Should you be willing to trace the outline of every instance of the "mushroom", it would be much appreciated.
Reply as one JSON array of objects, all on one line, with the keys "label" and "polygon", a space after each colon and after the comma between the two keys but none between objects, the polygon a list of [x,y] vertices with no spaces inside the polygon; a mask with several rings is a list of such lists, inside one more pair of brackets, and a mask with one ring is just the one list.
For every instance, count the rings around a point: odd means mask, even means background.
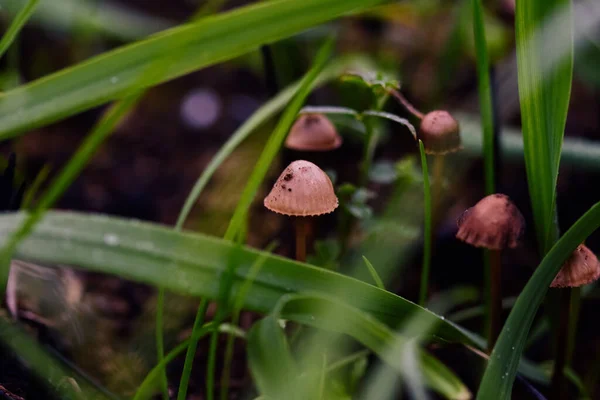
[{"label": "mushroom", "polygon": [[594,253],[585,245],[581,244],[577,248],[569,257],[565,262],[549,287],[557,288],[576,287],[585,285],[593,282],[600,278],[600,263]]},{"label": "mushroom", "polygon": [[500,330],[500,320],[502,308],[501,285],[501,250],[509,248],[514,248],[518,246],[525,227],[524,217],[509,197],[503,194],[492,194],[484,198],[474,206],[466,210],[457,221],[458,227],[457,238],[475,247],[487,249],[490,251],[490,270],[489,277],[491,284],[491,296],[490,328],[488,350],[492,349]]},{"label": "mushroom", "polygon": [[306,260],[306,238],[309,221],[307,217],[316,216],[331,213],[338,207],[338,201],[331,180],[317,165],[305,160],[298,160],[291,163],[280,175],[269,194],[264,198],[264,206],[271,211],[285,215],[296,217],[295,221],[296,235],[296,259],[302,262]]},{"label": "mushroom", "polygon": [[419,131],[419,139],[421,139],[425,148],[425,153],[434,156],[433,173],[433,188],[432,198],[434,202],[433,208],[435,216],[433,217],[434,227],[437,220],[441,189],[444,166],[445,155],[449,153],[453,153],[458,151],[462,148],[459,123],[448,111],[442,110],[435,110],[425,114],[416,109],[398,90],[388,89],[390,94],[395,98],[412,114],[416,117],[421,120]]},{"label": "mushroom", "polygon": [[426,114],[422,119],[419,131],[427,154],[432,154],[437,156],[458,151],[462,148],[458,122],[452,116],[449,112],[442,110],[436,110]]},{"label": "mushroom", "polygon": [[312,113],[302,115],[298,118],[292,127],[285,142],[286,147],[293,150],[306,151],[329,151],[337,148],[342,144],[342,139],[335,127],[325,115],[321,114]]}]

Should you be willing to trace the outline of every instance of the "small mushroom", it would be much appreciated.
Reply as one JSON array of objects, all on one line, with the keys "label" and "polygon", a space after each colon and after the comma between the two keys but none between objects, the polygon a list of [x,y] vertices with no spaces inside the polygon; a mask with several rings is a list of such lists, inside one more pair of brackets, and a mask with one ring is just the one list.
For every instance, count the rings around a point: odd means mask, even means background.
[{"label": "small mushroom", "polygon": [[524,231],[525,222],[521,213],[509,197],[503,194],[493,194],[484,198],[474,206],[466,210],[461,216],[458,221],[458,225],[459,229],[456,237],[461,240],[473,246],[493,250],[501,250],[507,248],[514,248],[518,246],[521,237]]},{"label": "small mushroom", "polygon": [[525,225],[524,218],[514,203],[505,194],[492,194],[484,198],[474,206],[466,210],[457,221],[458,227],[457,238],[475,247],[488,249],[490,253],[490,266],[489,279],[491,283],[491,309],[489,317],[490,327],[488,346],[488,350],[492,350],[500,331],[502,306],[501,283],[501,251],[504,249],[517,247],[523,234]]},{"label": "small mushroom", "polygon": [[420,138],[423,142],[426,154],[441,155],[458,151],[462,148],[459,125],[457,121],[449,112],[442,110],[436,110],[426,114],[423,118],[420,125]]},{"label": "small mushroom", "polygon": [[329,151],[338,148],[342,143],[342,139],[335,127],[325,115],[313,113],[314,114],[304,114],[298,118],[292,127],[285,142],[285,146],[290,149],[302,151]]},{"label": "small mushroom", "polygon": [[593,282],[600,278],[600,263],[594,253],[586,246],[581,243],[577,248],[568,258],[563,265],[550,286],[554,288],[577,287],[585,285]]},{"label": "small mushroom", "polygon": [[338,201],[331,181],[324,171],[314,164],[304,160],[299,160],[291,163],[281,174],[275,183],[271,191],[264,200],[264,206],[275,213],[296,217],[296,260],[305,262],[306,256],[306,238],[309,220],[305,217],[321,215],[333,212],[338,206]]}]

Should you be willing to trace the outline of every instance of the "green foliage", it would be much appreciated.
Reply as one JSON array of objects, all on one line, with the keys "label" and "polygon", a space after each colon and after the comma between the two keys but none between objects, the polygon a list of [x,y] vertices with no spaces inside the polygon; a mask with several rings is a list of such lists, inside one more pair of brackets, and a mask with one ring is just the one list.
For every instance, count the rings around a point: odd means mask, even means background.
[{"label": "green foliage", "polygon": [[[265,252],[243,247],[238,247],[228,241],[199,234],[175,232],[171,229],[154,224],[109,217],[50,211],[27,238],[18,245],[15,257],[53,264],[75,265],[87,269],[121,276],[125,278],[155,286],[160,286],[177,293],[214,299],[218,296],[219,277],[232,259],[239,263],[234,278],[234,291],[248,277],[250,265]],[[431,335],[445,340],[469,343],[476,345],[481,344],[480,340],[463,329],[400,297],[349,277],[273,255],[268,255],[244,302],[244,308],[262,312],[270,312],[282,295],[292,292],[308,292],[330,295],[334,293],[340,299],[344,299],[348,304],[369,313],[388,325],[397,326],[416,312],[437,327]],[[0,235],[3,244],[26,217],[24,213],[11,213],[0,216]]]},{"label": "green foliage", "polygon": [[[406,338],[395,334],[383,324],[367,314],[340,301],[325,296],[305,295],[284,295],[270,315],[254,325],[248,336],[249,355],[251,370],[261,392],[269,398],[295,398],[299,399],[318,398],[313,391],[317,386],[314,381],[316,377],[308,371],[299,370],[299,364],[295,362],[279,323],[280,318],[290,318],[321,329],[348,335],[373,351],[400,374],[406,373],[401,357],[406,345],[411,343]],[[418,362],[415,367],[420,370],[427,384],[447,399],[466,399],[470,397],[469,391],[455,375],[440,362],[423,350],[418,350]],[[321,352],[319,348],[310,350]]]},{"label": "green foliage", "polygon": [[24,26],[35,10],[40,0],[28,0],[26,4],[22,8],[16,15],[8,29],[4,34],[0,40],[0,59],[2,57],[11,44],[15,39],[20,31]]},{"label": "green foliage", "polygon": [[518,81],[521,109],[525,159],[530,194],[540,252],[545,255],[559,235],[555,219],[556,185],[567,113],[570,96],[573,65],[573,56],[571,4],[570,0],[517,1],[516,16],[516,24]]},{"label": "green foliage", "polygon": [[576,248],[581,243],[600,226],[600,203],[597,203],[574,224],[558,241],[548,252],[519,296],[506,322],[492,353],[477,395],[477,399],[510,399],[512,386],[520,358],[525,346],[528,333],[538,308],[542,301],[550,284],[560,269],[563,263]]},{"label": "green foliage", "polygon": [[[101,55],[84,62],[0,95],[0,139],[7,139],[29,130],[64,118],[123,96],[133,91],[153,86],[201,68],[242,55],[260,46],[289,36],[352,11],[357,11],[382,2],[382,0],[301,0],[288,0],[255,4],[179,26],[152,36],[148,38]],[[137,80],[146,68],[158,59],[166,59],[171,63],[168,73],[143,82]],[[177,50],[174,57],[173,50]]]}]

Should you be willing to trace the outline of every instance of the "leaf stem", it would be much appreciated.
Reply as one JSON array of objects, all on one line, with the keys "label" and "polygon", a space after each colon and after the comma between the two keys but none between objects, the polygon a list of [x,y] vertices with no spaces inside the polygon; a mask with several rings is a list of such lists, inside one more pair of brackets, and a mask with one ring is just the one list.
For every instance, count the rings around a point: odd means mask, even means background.
[{"label": "leaf stem", "polygon": [[388,89],[388,93],[397,100],[412,114],[419,119],[423,119],[424,115],[424,114],[415,108],[404,96],[400,91],[392,89]]}]

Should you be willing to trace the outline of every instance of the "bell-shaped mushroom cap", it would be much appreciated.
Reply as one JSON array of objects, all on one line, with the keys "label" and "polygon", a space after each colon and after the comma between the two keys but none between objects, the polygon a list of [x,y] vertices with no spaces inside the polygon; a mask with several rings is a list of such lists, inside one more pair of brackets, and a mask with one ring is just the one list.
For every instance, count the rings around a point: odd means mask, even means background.
[{"label": "bell-shaped mushroom cap", "polygon": [[342,140],[335,127],[328,118],[321,114],[304,114],[298,118],[292,127],[286,139],[285,146],[290,149],[304,151],[329,151],[337,148],[341,145]]},{"label": "bell-shaped mushroom cap", "polygon": [[466,210],[457,221],[459,229],[456,237],[461,240],[476,247],[481,247],[494,250],[500,250],[506,248],[516,248],[524,230],[525,223],[524,218],[521,213],[508,196],[501,194],[493,194],[484,198],[474,206]]},{"label": "bell-shaped mushroom cap", "polygon": [[594,253],[586,246],[581,244],[577,248],[564,263],[557,275],[549,287],[577,287],[588,284],[596,280],[600,277],[600,264]]},{"label": "bell-shaped mushroom cap", "polygon": [[424,116],[420,124],[419,135],[423,143],[426,153],[439,155],[457,151],[462,148],[459,130],[459,123],[447,111],[437,110],[428,113]]},{"label": "bell-shaped mushroom cap", "polygon": [[299,160],[293,162],[283,171],[270,192],[264,200],[265,207],[272,211],[285,215],[296,216],[310,216],[326,214],[331,212],[337,208],[338,202],[330,178],[317,166],[309,161]]}]

